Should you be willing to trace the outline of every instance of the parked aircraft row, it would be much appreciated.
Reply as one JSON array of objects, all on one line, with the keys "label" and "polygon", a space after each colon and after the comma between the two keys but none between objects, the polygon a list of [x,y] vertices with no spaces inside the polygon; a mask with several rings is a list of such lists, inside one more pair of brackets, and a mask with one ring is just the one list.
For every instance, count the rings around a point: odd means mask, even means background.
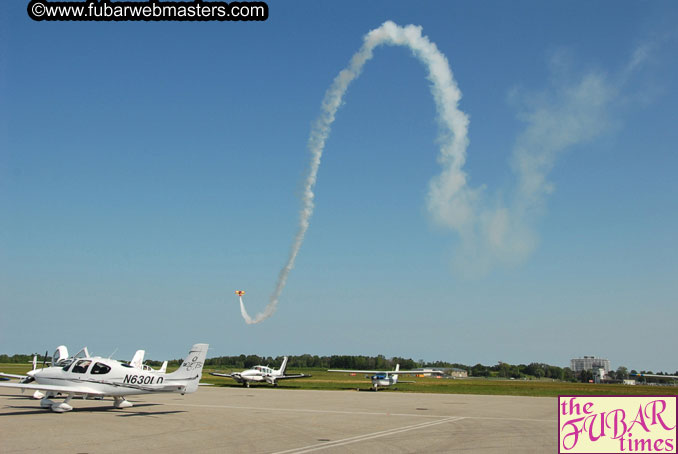
[{"label": "parked aircraft row", "polygon": [[[74,409],[69,403],[73,397],[93,398],[114,397],[114,408],[126,408],[134,405],[125,399],[129,395],[164,392],[192,393],[198,389],[209,344],[194,344],[179,369],[171,373],[167,374],[167,360],[158,371],[143,363],[145,354],[145,350],[137,350],[131,361],[127,363],[98,356],[91,356],[86,346],[73,356],[69,356],[68,349],[62,345],[56,348],[48,368],[46,366],[47,352],[40,370],[37,366],[37,355],[33,359],[33,368],[25,375],[0,373],[0,381],[5,381],[11,378],[18,379],[18,383],[0,383],[0,387],[34,390],[33,398],[40,399],[40,405],[56,412],[65,412]],[[247,387],[253,382],[264,382],[277,386],[280,380],[310,377],[306,374],[285,374],[289,357],[285,357],[280,369],[273,369],[267,366],[259,365],[241,372],[224,373],[210,372],[214,376],[231,378]],[[416,371],[400,371],[397,364],[394,371],[338,370],[330,370],[330,372],[365,373],[371,374],[372,387],[375,391],[380,387],[390,386],[397,383],[399,374],[416,374]],[[65,396],[64,402],[56,402],[51,399],[59,396]],[[236,291],[241,296],[244,292]]]},{"label": "parked aircraft row", "polygon": [[[86,346],[73,356],[69,356],[66,346],[59,346],[54,353],[50,365],[46,367],[46,355],[41,369],[37,368],[37,355],[33,359],[33,368],[25,375],[0,373],[0,377],[19,379],[18,383],[0,383],[0,387],[34,390],[33,398],[40,399],[40,405],[56,412],[64,412],[72,410],[70,403],[73,397],[93,398],[114,397],[114,408],[125,408],[133,406],[125,397],[129,395],[163,392],[191,393],[197,391],[209,344],[195,344],[177,371],[167,374],[167,360],[158,371],[143,363],[145,351],[138,349],[129,363],[90,355]],[[307,374],[286,374],[288,359],[285,355],[280,369],[273,369],[267,366],[259,365],[241,372],[224,373],[218,372],[209,372],[214,376],[231,378],[247,387],[253,382],[266,383],[276,386],[280,380],[303,378],[312,376]],[[421,371],[401,371],[398,364],[393,371],[332,369],[328,372],[366,373],[371,380],[373,390],[397,384],[400,374],[417,374]],[[65,397],[63,403],[51,400],[58,396]]]}]

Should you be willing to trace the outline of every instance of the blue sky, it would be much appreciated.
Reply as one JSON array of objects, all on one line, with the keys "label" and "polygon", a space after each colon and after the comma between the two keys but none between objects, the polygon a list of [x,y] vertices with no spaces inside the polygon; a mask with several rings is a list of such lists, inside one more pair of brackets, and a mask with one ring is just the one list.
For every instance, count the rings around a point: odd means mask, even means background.
[{"label": "blue sky", "polygon": [[[51,351],[59,344],[129,358],[138,347],[155,359],[179,358],[193,342],[209,342],[211,356],[245,354],[377,354],[476,364],[544,362],[567,367],[572,357],[595,354],[610,359],[614,367],[676,371],[678,268],[677,155],[678,62],[676,58],[678,8],[674,2],[333,2],[270,2],[269,20],[258,23],[37,23],[27,18],[25,1],[14,0],[0,4],[0,310],[0,353]],[[430,180],[439,174],[436,109],[423,65],[403,47],[380,46],[347,92],[326,145],[315,191],[316,210],[275,315],[257,325],[245,325],[233,290],[243,289],[250,314],[264,309],[295,234],[308,158],[307,141],[326,90],[362,44],[363,36],[386,21],[418,25],[446,57],[463,96],[458,108],[470,118],[465,173],[478,194],[477,219],[506,207],[515,228],[493,249],[483,235],[465,235],[439,222],[427,206]],[[543,183],[528,210],[521,209],[518,149],[531,150],[531,160],[545,166]]]}]

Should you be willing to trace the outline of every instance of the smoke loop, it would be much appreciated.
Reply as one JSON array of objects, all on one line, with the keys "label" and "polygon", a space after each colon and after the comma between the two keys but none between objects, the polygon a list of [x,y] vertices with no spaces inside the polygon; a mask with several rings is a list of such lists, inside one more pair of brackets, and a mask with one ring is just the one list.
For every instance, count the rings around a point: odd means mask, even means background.
[{"label": "smoke loop", "polygon": [[338,109],[350,83],[359,76],[365,63],[373,57],[373,50],[380,45],[394,45],[408,47],[416,58],[426,65],[441,128],[439,161],[443,167],[442,173],[431,181],[428,200],[428,208],[439,220],[453,228],[461,230],[472,221],[473,211],[471,205],[474,199],[474,191],[466,186],[467,178],[462,168],[466,160],[468,116],[457,108],[461,95],[446,58],[426,36],[422,36],[422,27],[413,25],[400,26],[388,20],[378,28],[371,31],[364,37],[364,43],[345,69],[341,70],[326,93],[322,103],[322,112],[313,125],[308,141],[308,147],[311,154],[309,169],[304,185],[298,230],[293,240],[287,262],[280,271],[275,288],[265,309],[253,318],[249,315],[240,296],[241,314],[247,324],[256,324],[268,318],[275,312],[279,300],[302,244],[314,209],[314,189],[323,151]]}]

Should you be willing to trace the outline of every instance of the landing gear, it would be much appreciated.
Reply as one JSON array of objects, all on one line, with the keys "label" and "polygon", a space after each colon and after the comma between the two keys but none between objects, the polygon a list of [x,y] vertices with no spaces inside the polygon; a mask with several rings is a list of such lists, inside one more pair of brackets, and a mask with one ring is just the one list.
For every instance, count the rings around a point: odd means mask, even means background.
[{"label": "landing gear", "polygon": [[244,387],[249,388],[250,386],[249,382],[248,381],[244,381],[243,384]]},{"label": "landing gear", "polygon": [[73,407],[69,405],[69,403],[73,395],[69,395],[62,403],[55,403],[51,406],[52,411],[60,413],[69,411],[73,410]]},{"label": "landing gear", "polygon": [[133,404],[125,399],[124,397],[115,397],[114,400],[114,407],[119,409],[124,408],[128,408],[133,406]]},{"label": "landing gear", "polygon": [[55,402],[46,397],[41,399],[40,404],[42,408],[50,408],[53,412],[61,413],[73,410],[73,407],[69,403],[73,395],[69,394],[63,402]]},{"label": "landing gear", "polygon": [[33,395],[32,398],[35,399],[42,399],[46,397],[46,395],[40,391],[38,390],[36,390]]},{"label": "landing gear", "polygon": [[50,409],[54,412],[61,413],[73,410],[73,407],[69,403],[73,396],[72,393],[68,395],[63,402],[53,402],[50,398],[55,396],[51,393],[50,393],[40,399],[40,406],[46,409]]}]

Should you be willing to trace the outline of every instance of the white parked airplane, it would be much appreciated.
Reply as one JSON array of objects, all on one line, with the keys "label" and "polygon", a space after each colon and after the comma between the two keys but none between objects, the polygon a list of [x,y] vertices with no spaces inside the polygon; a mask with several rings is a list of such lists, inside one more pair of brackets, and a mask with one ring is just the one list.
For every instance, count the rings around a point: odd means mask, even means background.
[{"label": "white parked airplane", "polygon": [[214,372],[210,372],[210,375],[222,377],[232,378],[244,386],[249,387],[251,382],[265,382],[276,386],[278,385],[277,381],[279,380],[309,377],[312,375],[303,374],[287,375],[285,373],[288,360],[286,355],[280,368],[276,370],[270,368],[270,367],[258,365],[244,371],[227,374]]},{"label": "white parked airplane", "polygon": [[[72,363],[75,359],[82,358],[91,358],[86,346],[73,357],[69,357],[67,347],[61,344],[55,351],[52,357],[51,366],[55,366],[62,367]],[[137,350],[128,365],[145,371],[152,372],[166,373],[168,361],[164,361],[160,369],[156,371],[147,365],[143,364],[145,350]],[[0,372],[0,378],[7,380],[10,378],[15,378],[19,380],[19,383],[30,383],[35,379],[28,375],[7,374]],[[35,391],[33,398],[38,399],[45,397],[45,394],[39,391]],[[35,355],[32,361],[33,366],[32,371],[36,370],[38,357]],[[46,351],[43,363],[43,369],[46,363],[47,353]]]},{"label": "white parked airplane", "polygon": [[[391,371],[360,370],[328,370],[328,372],[342,372],[355,374],[359,373],[374,374],[365,378],[370,378],[372,382],[372,386],[375,391],[380,387],[386,387],[398,383],[398,378],[399,374],[414,375],[423,373],[420,371],[405,371],[399,370],[399,364],[396,364],[395,370]],[[401,381],[401,383],[414,383],[412,382],[405,382]]]},{"label": "white parked airplane", "polygon": [[[36,390],[47,393],[47,397],[42,398],[40,404],[43,408],[50,408],[56,412],[65,412],[73,409],[69,404],[71,399],[77,395],[85,398],[114,397],[114,407],[119,408],[127,408],[133,405],[124,396],[158,392],[178,392],[182,394],[195,392],[198,388],[207,351],[209,344],[195,344],[182,364],[175,372],[167,374],[157,371],[149,372],[109,358],[91,357],[86,353],[84,358],[73,357],[73,360],[49,367],[30,371],[23,383],[0,383],[0,387],[7,387]],[[58,393],[66,396],[64,402],[54,402],[48,397],[55,397]]]}]

